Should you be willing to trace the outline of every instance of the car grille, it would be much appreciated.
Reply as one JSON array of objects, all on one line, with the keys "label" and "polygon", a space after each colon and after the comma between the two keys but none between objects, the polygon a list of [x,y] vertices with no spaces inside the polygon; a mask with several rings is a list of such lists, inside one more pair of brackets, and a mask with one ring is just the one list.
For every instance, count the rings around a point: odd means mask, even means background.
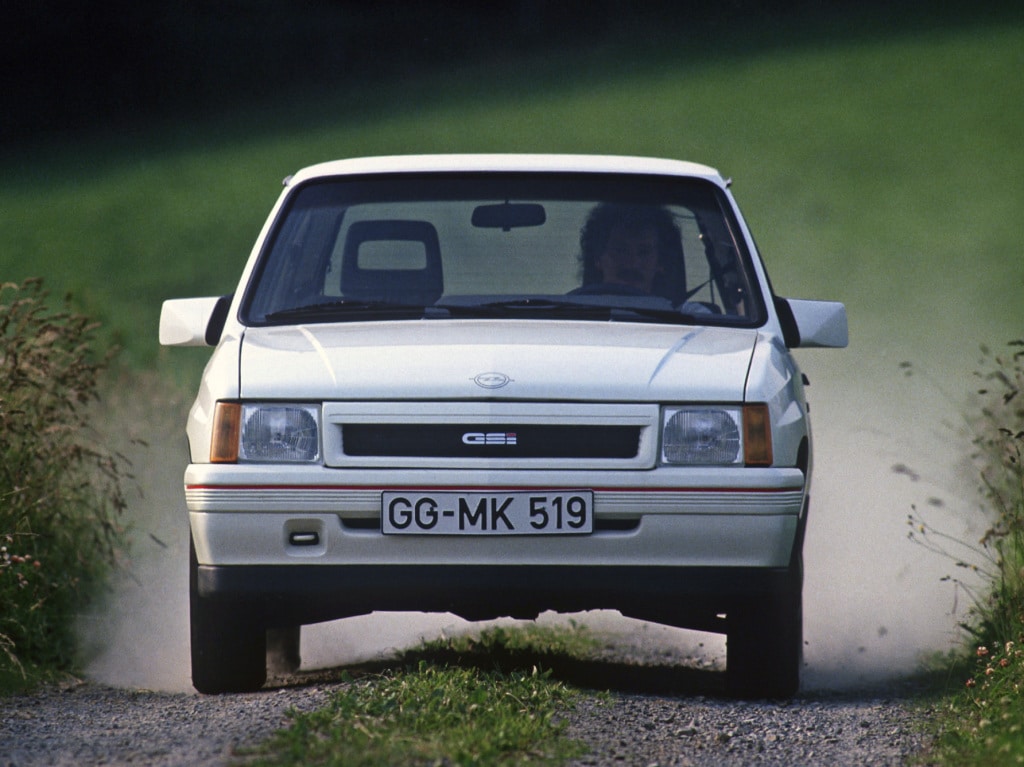
[{"label": "car grille", "polygon": [[402,467],[575,468],[651,468],[655,460],[659,411],[658,405],[612,405],[540,403],[455,403],[329,403],[324,405],[324,449],[326,465],[338,467],[362,466],[396,468]]},{"label": "car grille", "polygon": [[463,458],[498,457],[541,458],[631,458],[637,456],[641,428],[633,426],[526,425],[505,423],[501,424],[347,424],[342,427],[342,443],[345,454],[352,456],[450,457]]}]

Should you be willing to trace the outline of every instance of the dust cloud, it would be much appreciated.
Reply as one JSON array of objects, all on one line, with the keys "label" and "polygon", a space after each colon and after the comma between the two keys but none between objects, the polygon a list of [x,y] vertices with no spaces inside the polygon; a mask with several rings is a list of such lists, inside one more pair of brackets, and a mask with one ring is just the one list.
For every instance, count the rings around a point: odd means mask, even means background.
[{"label": "dust cloud", "polygon": [[[950,649],[959,639],[956,621],[964,619],[968,601],[944,575],[964,576],[951,562],[908,540],[907,516],[915,506],[937,527],[964,540],[978,540],[984,528],[963,420],[972,360],[930,355],[910,339],[918,358],[891,345],[887,350],[859,331],[853,316],[851,349],[800,352],[799,361],[812,382],[808,391],[815,436],[815,470],[810,522],[805,550],[805,689],[847,689],[912,672],[926,653]],[[186,457],[183,427],[187,405],[150,383],[151,393],[112,394],[106,426],[121,439],[144,435],[150,446],[129,447],[139,488],[128,499],[134,546],[104,605],[81,619],[90,678],[115,685],[169,691],[191,691],[188,651],[187,520],[181,484]],[[301,650],[304,668],[329,667],[381,658],[430,638],[473,631],[479,627],[450,615],[376,614],[304,628]],[[606,640],[663,662],[670,657],[724,669],[724,638],[630,621],[610,611],[572,617]],[[541,622],[565,622],[566,616],[543,615]]]},{"label": "dust cloud", "polygon": [[[920,545],[921,533],[908,524],[911,513],[958,541],[977,542],[987,525],[977,490],[977,473],[970,460],[971,440],[965,421],[970,374],[962,358],[953,364],[936,356],[909,367],[880,348],[802,355],[801,363],[812,381],[809,393],[814,431],[815,463],[809,524],[805,550],[805,659],[804,688],[847,688],[911,673],[927,655],[952,649],[963,639],[957,624],[967,618],[969,597],[948,575],[975,589],[982,586],[977,576],[956,566],[956,561]],[[950,555],[964,557],[968,552],[950,542]],[[944,369],[941,380],[928,371]]]},{"label": "dust cloud", "polygon": [[128,506],[124,521],[129,528],[131,545],[104,599],[79,620],[88,677],[117,686],[168,691],[192,691],[190,676],[188,602],[188,522],[182,483],[187,454],[184,427],[188,406],[181,396],[147,375],[110,386],[96,421],[113,448],[129,458],[134,479],[125,484]]}]

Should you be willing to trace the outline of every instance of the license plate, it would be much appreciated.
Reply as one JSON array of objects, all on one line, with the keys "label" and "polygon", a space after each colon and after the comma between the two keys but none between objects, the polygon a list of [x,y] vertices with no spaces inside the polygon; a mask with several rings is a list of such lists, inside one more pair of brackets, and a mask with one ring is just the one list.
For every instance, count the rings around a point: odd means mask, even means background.
[{"label": "license plate", "polygon": [[382,494],[382,530],[384,534],[405,535],[563,535],[590,534],[593,530],[593,493],[589,491],[560,491],[551,492],[539,491],[521,491],[501,493],[441,492],[418,491],[412,492],[386,492]]}]

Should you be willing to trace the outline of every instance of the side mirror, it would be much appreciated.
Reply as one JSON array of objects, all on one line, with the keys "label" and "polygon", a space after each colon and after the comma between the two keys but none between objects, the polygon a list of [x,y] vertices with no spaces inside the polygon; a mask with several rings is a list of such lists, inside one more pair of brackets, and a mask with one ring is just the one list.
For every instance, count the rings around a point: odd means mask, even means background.
[{"label": "side mirror", "polygon": [[166,300],[162,306],[159,328],[159,340],[161,345],[186,347],[191,346],[213,346],[217,344],[225,323],[232,296],[227,296]]},{"label": "side mirror", "polygon": [[783,329],[786,345],[791,348],[845,348],[848,344],[848,325],[845,306],[839,302],[776,298],[775,304]]}]

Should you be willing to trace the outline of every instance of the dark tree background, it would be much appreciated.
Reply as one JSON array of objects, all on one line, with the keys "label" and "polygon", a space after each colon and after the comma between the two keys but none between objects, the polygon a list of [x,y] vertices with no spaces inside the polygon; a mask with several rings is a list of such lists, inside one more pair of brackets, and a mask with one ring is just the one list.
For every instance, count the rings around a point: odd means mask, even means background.
[{"label": "dark tree background", "polygon": [[548,44],[555,39],[599,32],[613,13],[616,0],[545,2],[538,0],[509,0],[482,4],[333,0],[180,0],[176,2],[140,2],[136,0],[106,0],[96,3],[79,0],[7,0],[0,14],[0,85],[4,104],[0,120],[0,139],[104,125],[138,115],[164,115],[264,95],[293,84],[342,83],[349,77],[392,76],[412,68],[444,62],[500,48]]},{"label": "dark tree background", "polygon": [[[441,65],[475,57],[511,55],[521,50],[570,45],[598,38],[645,44],[650,35],[680,35],[719,47],[724,36],[738,24],[764,41],[802,19],[828,17],[846,9],[854,19],[880,12],[898,22],[900,9],[917,8],[917,19],[939,12],[954,20],[958,4],[975,12],[980,3],[896,0],[512,0],[472,3],[383,0],[102,0],[5,0],[0,11],[0,141],[90,128],[113,128],[129,119],[186,115],[195,110],[224,106],[256,98],[272,98],[288,88],[343,84],[353,78],[393,78],[424,66]],[[1017,0],[995,4],[1013,7]]]}]

